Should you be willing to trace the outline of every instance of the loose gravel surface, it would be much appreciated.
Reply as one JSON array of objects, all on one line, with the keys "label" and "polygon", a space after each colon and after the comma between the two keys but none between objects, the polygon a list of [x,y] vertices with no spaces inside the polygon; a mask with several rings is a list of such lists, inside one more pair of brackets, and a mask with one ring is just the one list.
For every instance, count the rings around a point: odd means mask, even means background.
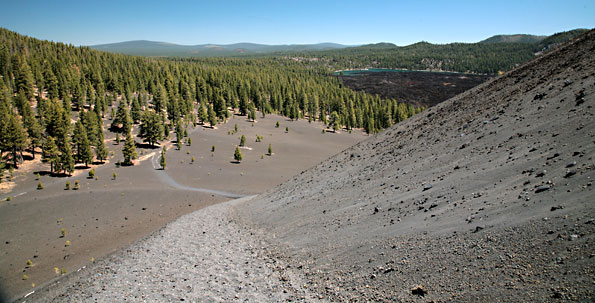
[{"label": "loose gravel surface", "polygon": [[53,282],[25,299],[28,302],[153,302],[271,302],[305,300],[311,302],[316,299],[301,288],[294,278],[291,283],[279,270],[281,263],[265,254],[258,236],[234,223],[229,217],[230,207],[253,197],[248,197],[208,207],[194,213],[183,216],[149,237],[67,278]]}]

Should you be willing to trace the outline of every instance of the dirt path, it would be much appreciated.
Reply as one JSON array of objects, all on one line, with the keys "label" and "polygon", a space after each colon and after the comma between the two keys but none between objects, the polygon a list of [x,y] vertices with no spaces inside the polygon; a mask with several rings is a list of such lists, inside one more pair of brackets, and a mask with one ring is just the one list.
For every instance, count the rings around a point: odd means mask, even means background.
[{"label": "dirt path", "polygon": [[119,301],[176,302],[184,301],[195,302],[226,302],[237,301],[260,302],[300,301],[317,302],[316,298],[300,287],[302,284],[295,280],[289,282],[279,270],[283,265],[261,253],[262,242],[248,230],[236,225],[231,219],[230,207],[252,198],[252,196],[215,205],[184,216],[168,225],[148,238],[140,241],[128,248],[100,262],[73,275],[67,280],[48,285],[24,299],[28,302],[114,302]]},{"label": "dirt path", "polygon": [[178,189],[190,191],[200,192],[212,194],[228,198],[241,198],[246,196],[242,195],[218,190],[204,188],[192,187],[180,184],[167,174],[165,170],[158,169],[160,168],[159,162],[160,154],[154,153],[151,158],[151,162],[155,171],[160,181],[167,185]]}]

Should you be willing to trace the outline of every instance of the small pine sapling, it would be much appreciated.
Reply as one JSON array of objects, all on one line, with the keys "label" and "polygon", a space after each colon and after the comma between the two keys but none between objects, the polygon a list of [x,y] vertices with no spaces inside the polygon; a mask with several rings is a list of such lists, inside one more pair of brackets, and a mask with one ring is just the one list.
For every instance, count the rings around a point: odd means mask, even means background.
[{"label": "small pine sapling", "polygon": [[43,182],[39,182],[37,186],[37,190],[43,190],[44,188],[44,187],[42,183]]}]

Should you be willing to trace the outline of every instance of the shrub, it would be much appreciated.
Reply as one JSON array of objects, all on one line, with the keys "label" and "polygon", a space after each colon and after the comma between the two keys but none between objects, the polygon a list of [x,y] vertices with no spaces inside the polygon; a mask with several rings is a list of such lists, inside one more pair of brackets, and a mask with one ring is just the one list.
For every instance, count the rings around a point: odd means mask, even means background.
[{"label": "shrub", "polygon": [[32,266],[33,264],[33,263],[29,258],[26,263],[27,266]]},{"label": "shrub", "polygon": [[41,190],[44,189],[42,182],[39,182],[37,186],[37,190]]},{"label": "shrub", "polygon": [[114,171],[112,176],[114,181],[115,180],[117,179],[117,173],[115,172]]},{"label": "shrub", "polygon": [[9,196],[7,196],[6,199],[6,201],[11,201],[11,197]]},{"label": "shrub", "polygon": [[275,125],[276,128],[279,128],[280,126],[280,124],[278,120]]},{"label": "shrub", "polygon": [[273,145],[269,144],[268,151],[269,156],[273,155],[272,154],[272,146]]},{"label": "shrub", "polygon": [[67,181],[65,185],[65,190],[70,190],[71,186],[69,181]]},{"label": "shrub", "polygon": [[239,148],[240,147],[236,147],[234,154],[234,158],[238,163],[242,161],[243,156]]},{"label": "shrub", "polygon": [[94,178],[95,176],[95,169],[91,169],[88,173],[89,178]]},{"label": "shrub", "polygon": [[65,243],[65,247],[67,247],[71,245],[71,244],[70,240],[66,240]]},{"label": "shrub", "polygon": [[65,228],[61,228],[60,232],[61,230],[61,237],[65,237],[66,233],[66,229]]},{"label": "shrub", "polygon": [[40,175],[38,172],[36,175],[36,180],[39,180],[40,179]]},{"label": "shrub", "polygon": [[241,147],[245,146],[245,143],[246,139],[244,135],[242,135],[240,139],[240,143],[239,146]]},{"label": "shrub", "polygon": [[195,159],[193,155],[191,158],[191,163],[190,161],[191,164],[195,162]]},{"label": "shrub", "polygon": [[215,152],[216,147],[215,146],[214,144],[211,149],[211,152]]},{"label": "shrub", "polygon": [[287,126],[285,129],[286,134],[287,133],[289,132],[289,128]]},{"label": "shrub", "polygon": [[77,190],[80,189],[80,185],[78,180],[76,180],[74,184],[73,190]]}]

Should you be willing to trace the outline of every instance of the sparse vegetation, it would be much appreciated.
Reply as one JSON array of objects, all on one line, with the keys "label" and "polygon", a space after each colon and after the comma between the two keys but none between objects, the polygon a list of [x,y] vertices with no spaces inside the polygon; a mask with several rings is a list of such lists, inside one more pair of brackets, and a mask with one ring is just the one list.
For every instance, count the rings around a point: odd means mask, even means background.
[{"label": "sparse vegetation", "polygon": [[243,157],[243,156],[239,147],[236,147],[234,154],[234,160],[239,163],[242,161]]},{"label": "sparse vegetation", "polygon": [[115,172],[113,172],[112,176],[112,180],[116,180],[117,178],[117,173]]},{"label": "sparse vegetation", "polygon": [[70,190],[71,189],[71,185],[69,181],[68,180],[65,184],[65,190]]},{"label": "sparse vegetation", "polygon": [[90,178],[94,178],[95,176],[95,169],[91,169],[90,171],[89,169],[88,176]]},{"label": "sparse vegetation", "polygon": [[44,188],[43,184],[41,183],[43,182],[38,182],[37,189],[38,190],[43,190]]},{"label": "sparse vegetation", "polygon": [[161,152],[160,161],[160,165],[163,171],[166,167],[166,154],[165,156],[166,151],[166,147],[164,146]]}]

